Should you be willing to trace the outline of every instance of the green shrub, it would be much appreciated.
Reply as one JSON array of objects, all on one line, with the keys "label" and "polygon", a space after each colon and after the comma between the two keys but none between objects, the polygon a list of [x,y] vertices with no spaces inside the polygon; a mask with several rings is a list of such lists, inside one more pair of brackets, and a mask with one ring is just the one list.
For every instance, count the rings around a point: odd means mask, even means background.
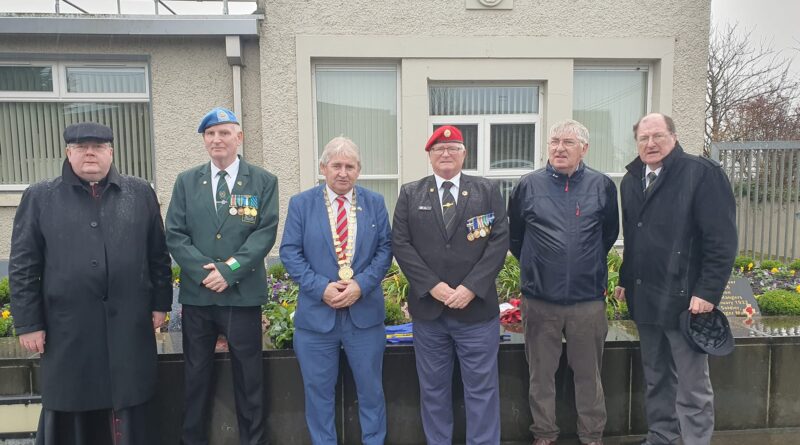
[{"label": "green shrub", "polygon": [[393,325],[397,325],[402,324],[406,322],[405,315],[400,304],[392,299],[385,299],[385,308],[386,316],[384,324],[388,326]]},{"label": "green shrub", "polygon": [[518,298],[521,292],[520,287],[520,268],[518,260],[512,255],[506,255],[505,262],[503,267],[500,271],[496,280],[498,291],[500,301],[507,301],[512,298]]},{"label": "green shrub", "polygon": [[795,260],[789,264],[788,268],[791,270],[797,271],[800,270],[800,259],[797,259]]},{"label": "green shrub", "polygon": [[622,262],[622,257],[616,249],[612,248],[609,252],[607,258],[607,265],[609,272],[619,272]]},{"label": "green shrub", "polygon": [[616,300],[613,296],[606,297],[606,314],[608,320],[623,320],[630,319],[630,316],[627,304],[625,301],[620,301]]},{"label": "green shrub", "polygon": [[13,322],[13,318],[10,313],[10,309],[8,304],[0,305],[0,338],[9,335],[14,335]]},{"label": "green shrub", "polygon": [[10,296],[9,281],[8,277],[4,277],[4,278],[0,280],[0,307],[10,302]]},{"label": "green shrub", "polygon": [[763,315],[800,315],[800,296],[797,292],[781,289],[777,289],[766,292],[758,298],[758,303]]},{"label": "green shrub", "polygon": [[766,270],[770,270],[774,268],[780,269],[781,268],[785,266],[784,264],[779,261],[775,260],[762,260],[758,267],[761,269]]},{"label": "green shrub", "polygon": [[396,264],[397,263],[392,263],[392,265],[381,283],[384,294],[386,300],[390,300],[399,306],[406,301],[409,288],[408,280]]},{"label": "green shrub", "polygon": [[283,280],[286,278],[287,272],[285,267],[282,263],[278,262],[269,266],[267,274],[274,279],[272,280]]},{"label": "green shrub", "polygon": [[734,263],[734,268],[741,270],[747,270],[751,269],[750,264],[754,264],[753,258],[746,256],[737,256]]},{"label": "green shrub", "polygon": [[172,282],[175,283],[179,283],[181,267],[177,265],[173,265],[171,269],[172,269]]}]

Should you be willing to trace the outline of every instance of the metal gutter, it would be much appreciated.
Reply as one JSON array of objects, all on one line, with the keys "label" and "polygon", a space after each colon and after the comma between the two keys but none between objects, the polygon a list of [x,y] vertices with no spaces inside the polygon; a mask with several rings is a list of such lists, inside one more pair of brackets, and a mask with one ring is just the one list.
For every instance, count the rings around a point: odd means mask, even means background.
[{"label": "metal gutter", "polygon": [[95,15],[90,17],[78,15],[55,15],[5,14],[0,16],[0,35],[9,34],[40,35],[105,35],[170,36],[226,36],[230,35],[247,36],[258,36],[258,22],[264,18],[262,14],[242,15],[169,16],[135,15]]}]

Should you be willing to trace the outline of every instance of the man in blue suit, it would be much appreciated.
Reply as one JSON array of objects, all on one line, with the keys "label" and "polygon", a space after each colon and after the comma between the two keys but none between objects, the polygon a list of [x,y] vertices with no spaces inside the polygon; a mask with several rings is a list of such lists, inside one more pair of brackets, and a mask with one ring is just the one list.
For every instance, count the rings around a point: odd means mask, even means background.
[{"label": "man in blue suit", "polygon": [[391,263],[391,234],[386,207],[380,195],[355,185],[361,166],[358,147],[349,139],[337,136],[327,144],[320,158],[320,169],[327,183],[291,197],[280,250],[280,257],[290,276],[300,287],[295,318],[294,349],[300,365],[304,383],[306,419],[313,445],[337,445],[337,436],[334,424],[334,397],[339,368],[340,347],[344,348],[356,385],[363,445],[383,445],[386,434],[385,402],[382,387],[382,365],[385,346],[384,320],[385,316],[384,297],[380,283]]}]

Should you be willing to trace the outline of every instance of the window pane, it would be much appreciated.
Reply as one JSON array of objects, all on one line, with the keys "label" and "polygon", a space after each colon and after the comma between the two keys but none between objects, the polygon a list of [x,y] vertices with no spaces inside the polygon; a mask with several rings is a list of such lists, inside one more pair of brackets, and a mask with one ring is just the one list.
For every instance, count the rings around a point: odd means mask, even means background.
[{"label": "window pane", "polygon": [[395,69],[327,69],[318,67],[316,71],[316,92],[318,153],[321,153],[325,146],[332,138],[343,135],[352,139],[359,147],[361,152],[362,174],[398,174],[397,135],[397,75]]},{"label": "window pane", "polygon": [[393,216],[398,194],[398,180],[394,179],[387,180],[367,179],[359,179],[356,184],[380,194],[383,196],[388,212],[389,223],[391,223]]},{"label": "window pane", "polygon": [[146,93],[145,67],[66,67],[68,93]]},{"label": "window pane", "polygon": [[492,178],[491,181],[499,184],[500,190],[503,197],[503,202],[507,204],[512,191],[514,186],[519,182],[519,178],[506,178],[498,179]]},{"label": "window pane", "polygon": [[0,91],[21,91],[44,92],[53,92],[52,66],[43,67],[15,66],[0,66]]},{"label": "window pane", "polygon": [[462,168],[466,170],[473,170],[477,169],[477,157],[478,135],[478,124],[460,124],[456,125],[450,124],[438,124],[433,126],[434,130],[445,125],[450,125],[454,126],[460,130],[464,139],[464,143],[466,148],[467,154]]},{"label": "window pane", "polygon": [[624,166],[636,156],[636,146],[633,138],[632,127],[646,111],[647,71],[624,71],[576,70],[574,74],[574,87],[573,118],[586,126],[590,133],[590,147],[585,160],[588,165],[603,172],[624,172]]},{"label": "window pane", "polygon": [[534,165],[535,136],[535,124],[492,124],[490,127],[490,138],[491,142],[490,153],[490,169],[533,169]]},{"label": "window pane", "polygon": [[138,176],[149,181],[153,178],[152,144],[150,133],[150,105],[146,103],[68,103],[46,102],[0,102],[0,184],[28,184],[60,175],[64,154],[63,131],[66,126],[74,123],[90,121],[110,126],[114,134],[114,163],[121,173]]},{"label": "window pane", "polygon": [[464,87],[430,86],[430,116],[445,115],[513,114],[530,114],[539,112],[539,106],[538,102],[539,94],[538,87]]}]

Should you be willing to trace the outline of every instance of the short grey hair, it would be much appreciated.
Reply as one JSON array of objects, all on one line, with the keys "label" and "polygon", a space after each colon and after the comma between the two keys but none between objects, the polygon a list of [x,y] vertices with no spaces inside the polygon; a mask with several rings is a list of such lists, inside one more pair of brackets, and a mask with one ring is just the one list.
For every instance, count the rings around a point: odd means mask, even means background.
[{"label": "short grey hair", "polygon": [[329,141],[324,148],[319,161],[320,166],[327,166],[331,159],[337,156],[342,156],[354,158],[357,162],[359,169],[361,168],[360,151],[357,145],[349,138],[342,136],[338,136]]},{"label": "short grey hair", "polygon": [[589,131],[584,125],[577,121],[570,119],[565,119],[567,120],[560,121],[554,124],[549,130],[548,139],[550,139],[557,135],[564,133],[572,133],[584,145],[589,143]]}]

